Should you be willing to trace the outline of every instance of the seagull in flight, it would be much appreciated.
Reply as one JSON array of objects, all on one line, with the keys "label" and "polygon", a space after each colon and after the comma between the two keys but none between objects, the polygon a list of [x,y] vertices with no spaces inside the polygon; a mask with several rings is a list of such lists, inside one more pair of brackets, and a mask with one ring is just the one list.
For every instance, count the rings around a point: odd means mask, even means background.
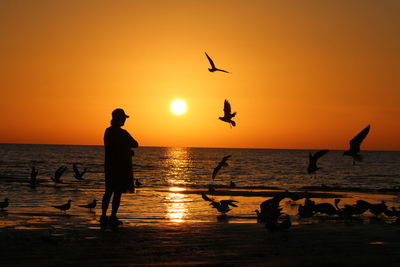
[{"label": "seagull in flight", "polygon": [[319,169],[321,168],[317,167],[317,160],[328,152],[330,150],[321,150],[312,155],[313,154],[309,153],[309,164],[307,170],[308,173],[310,174],[314,173]]},{"label": "seagull in flight", "polygon": [[64,211],[65,212],[70,209],[72,200],[67,200],[69,201],[65,204],[63,205],[51,206],[53,207],[60,210],[60,211]]},{"label": "seagull in flight", "polygon": [[231,127],[236,125],[235,121],[232,120],[232,118],[236,116],[236,112],[231,113],[231,106],[229,102],[225,99],[224,103],[224,107],[223,112],[224,110],[224,115],[223,117],[219,117],[220,120],[225,122],[230,123]]},{"label": "seagull in flight", "polygon": [[212,177],[214,180],[216,176],[219,171],[222,167],[227,167],[228,165],[227,160],[232,156],[230,155],[224,157],[223,158],[214,169],[213,174],[212,172]]},{"label": "seagull in flight", "polygon": [[78,205],[79,207],[88,208],[90,211],[96,207],[97,201],[98,200],[94,199],[93,202],[90,203],[86,205]]},{"label": "seagull in flight", "polygon": [[78,180],[83,180],[83,175],[86,173],[87,169],[88,168],[84,168],[84,169],[81,173],[78,168],[78,166],[77,168],[78,163],[73,163],[73,165],[74,177]]},{"label": "seagull in flight", "polygon": [[225,216],[225,213],[231,210],[230,207],[239,207],[234,203],[239,201],[231,200],[222,200],[218,202],[210,198],[205,194],[203,192],[202,197],[205,201],[211,202],[210,205],[212,206]]},{"label": "seagull in flight", "polygon": [[360,146],[362,142],[366,137],[368,134],[370,130],[370,125],[369,125],[366,127],[353,138],[350,142],[350,148],[349,150],[344,152],[343,155],[347,155],[352,157],[353,159],[353,165],[355,165],[355,162],[358,161],[362,161],[362,156],[359,154],[360,150]]},{"label": "seagull in flight", "polygon": [[61,177],[66,170],[68,168],[65,166],[60,166],[56,171],[54,177],[51,177],[52,180],[56,183],[62,183],[61,178]]},{"label": "seagull in flight", "polygon": [[214,63],[212,59],[209,57],[207,53],[204,54],[207,56],[207,57],[210,63],[211,66],[212,67],[207,69],[211,72],[219,71],[227,73],[231,73],[227,71],[222,69],[216,68]]}]

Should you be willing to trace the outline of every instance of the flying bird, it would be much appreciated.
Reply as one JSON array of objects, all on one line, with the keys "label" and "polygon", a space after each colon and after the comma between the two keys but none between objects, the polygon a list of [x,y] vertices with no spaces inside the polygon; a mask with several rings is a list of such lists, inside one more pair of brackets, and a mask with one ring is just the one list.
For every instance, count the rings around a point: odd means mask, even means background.
[{"label": "flying bird", "polygon": [[353,165],[355,165],[355,162],[358,161],[362,161],[362,156],[359,154],[360,150],[360,146],[361,144],[368,134],[370,130],[370,125],[369,125],[365,128],[354,137],[350,142],[350,148],[349,150],[344,152],[343,155],[347,155],[352,157],[353,159]]},{"label": "flying bird", "polygon": [[73,165],[74,177],[78,180],[83,180],[83,175],[86,173],[87,169],[88,168],[84,168],[84,169],[81,173],[79,170],[77,166],[78,165],[77,163],[73,163]]},{"label": "flying bird", "polygon": [[214,180],[216,176],[219,171],[222,167],[227,167],[228,165],[227,160],[232,156],[230,155],[224,157],[223,158],[214,169],[213,174],[212,172],[212,177]]},{"label": "flying bird", "polygon": [[9,203],[9,199],[7,198],[5,198],[4,202],[0,202],[0,209],[3,210],[8,207]]},{"label": "flying bird", "polygon": [[211,66],[212,67],[207,69],[211,72],[219,71],[227,73],[231,73],[227,71],[222,69],[216,68],[214,63],[212,59],[209,57],[207,53],[204,54],[207,56],[207,57]]},{"label": "flying bird", "polygon": [[97,201],[98,200],[94,199],[93,202],[90,203],[86,205],[78,205],[79,207],[88,208],[90,211],[96,207]]},{"label": "flying bird", "polygon": [[236,126],[236,122],[231,119],[236,116],[236,112],[231,113],[231,107],[230,103],[226,100],[224,102],[224,107],[223,112],[224,110],[224,115],[223,117],[219,117],[219,119],[225,122],[230,123],[231,126]]},{"label": "flying bird", "polygon": [[307,170],[308,173],[311,174],[315,172],[319,169],[321,168],[317,167],[317,160],[328,152],[330,150],[321,150],[312,155],[313,154],[309,153],[309,164]]},{"label": "flying bird", "polygon": [[230,207],[239,207],[234,203],[239,201],[231,200],[222,200],[218,202],[210,198],[205,194],[203,192],[202,197],[205,201],[211,202],[210,205],[212,206],[225,216],[225,213],[231,210]]},{"label": "flying bird", "polygon": [[69,201],[65,204],[63,205],[51,206],[53,207],[60,210],[60,211],[64,211],[65,212],[70,209],[72,200],[67,200]]},{"label": "flying bird", "polygon": [[56,171],[54,177],[51,177],[52,180],[56,183],[62,183],[61,178],[61,177],[67,168],[67,167],[64,166],[60,166]]}]

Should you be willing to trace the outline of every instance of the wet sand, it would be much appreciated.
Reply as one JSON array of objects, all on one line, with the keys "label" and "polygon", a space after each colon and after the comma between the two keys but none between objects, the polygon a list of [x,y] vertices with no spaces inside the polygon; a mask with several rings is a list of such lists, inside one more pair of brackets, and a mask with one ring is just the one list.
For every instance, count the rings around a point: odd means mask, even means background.
[{"label": "wet sand", "polygon": [[168,265],[173,266],[192,265],[263,266],[396,266],[400,261],[400,227],[388,224],[378,220],[367,223],[345,222],[339,220],[313,224],[294,225],[285,232],[270,232],[261,224],[215,222],[211,223],[200,222],[176,223],[165,222],[156,224],[138,225],[130,224],[115,228],[101,228],[94,224],[45,229],[14,229],[5,227],[0,230],[0,254],[2,266],[73,266],[151,266]]}]

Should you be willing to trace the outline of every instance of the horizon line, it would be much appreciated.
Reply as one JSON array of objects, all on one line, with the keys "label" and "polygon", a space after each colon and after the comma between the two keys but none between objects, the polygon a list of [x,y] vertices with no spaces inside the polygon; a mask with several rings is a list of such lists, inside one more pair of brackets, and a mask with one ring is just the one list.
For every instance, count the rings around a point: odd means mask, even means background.
[{"label": "horizon line", "polygon": [[[321,148],[266,148],[262,147],[258,148],[250,147],[213,147],[191,146],[162,146],[150,145],[147,145],[143,146],[139,146],[139,148],[142,147],[147,147],[168,148],[172,147],[179,148],[194,148],[215,149],[250,149],[271,150],[321,150]],[[4,143],[0,142],[0,145],[45,145],[49,146],[53,145],[54,146],[98,146],[100,147],[105,145],[78,144],[55,144],[33,143],[35,144],[29,143]],[[364,149],[361,151],[380,151],[395,152],[399,152],[400,150],[386,149],[382,150],[376,149]],[[347,149],[329,149],[327,150],[338,151],[345,150]]]}]

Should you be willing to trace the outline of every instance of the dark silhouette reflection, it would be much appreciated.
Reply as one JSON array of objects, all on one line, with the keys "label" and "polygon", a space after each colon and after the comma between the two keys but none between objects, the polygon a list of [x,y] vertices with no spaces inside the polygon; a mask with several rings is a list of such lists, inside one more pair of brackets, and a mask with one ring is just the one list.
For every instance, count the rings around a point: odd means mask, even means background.
[{"label": "dark silhouette reflection", "polygon": [[232,120],[233,117],[235,117],[236,113],[237,112],[231,113],[231,107],[230,103],[226,100],[224,102],[224,107],[223,112],[224,110],[224,115],[223,117],[219,117],[219,119],[230,124],[231,127],[236,125],[235,121]]},{"label": "dark silhouette reflection", "polygon": [[212,59],[209,57],[207,53],[205,53],[206,56],[211,66],[211,68],[207,69],[211,72],[219,71],[227,73],[231,73],[227,71],[222,69],[216,68],[214,63]]},{"label": "dark silhouette reflection", "polygon": [[67,200],[69,201],[65,204],[61,205],[51,206],[53,207],[60,210],[61,211],[65,212],[64,213],[71,208],[71,204],[72,200]]},{"label": "dark silhouette reflection", "polygon": [[360,150],[360,146],[362,142],[368,134],[370,130],[370,125],[369,125],[365,128],[353,138],[350,142],[350,148],[349,150],[344,152],[343,155],[347,155],[352,157],[353,159],[353,165],[355,165],[355,162],[358,161],[362,161],[362,156],[359,154]]},{"label": "dark silhouette reflection", "polygon": [[78,166],[77,168],[78,163],[73,163],[73,165],[74,177],[78,180],[83,180],[83,177],[86,172],[87,172],[87,168],[83,168],[85,169],[81,172],[79,171]]},{"label": "dark silhouette reflection", "polygon": [[32,166],[31,171],[30,177],[30,181],[29,182],[31,186],[36,186],[37,182],[37,178],[38,172],[35,168],[36,167]]},{"label": "dark silhouette reflection", "polygon": [[309,164],[307,170],[308,174],[310,174],[314,173],[319,169],[321,168],[317,167],[317,160],[328,152],[330,150],[321,150],[312,155],[313,154],[309,153]]},{"label": "dark silhouette reflection", "polygon": [[229,187],[236,187],[236,183],[234,181],[230,181]]},{"label": "dark silhouette reflection", "polygon": [[54,177],[51,177],[52,180],[56,183],[62,183],[61,178],[62,174],[63,175],[67,168],[66,166],[60,166],[56,171]]},{"label": "dark silhouette reflection", "polygon": [[90,212],[95,208],[97,204],[97,200],[95,199],[94,198],[93,202],[89,203],[85,205],[78,205],[79,207],[88,208]]},{"label": "dark silhouette reflection", "polygon": [[9,199],[7,198],[5,198],[4,202],[0,202],[0,210],[2,210],[2,211],[9,206]]},{"label": "dark silhouette reflection", "polygon": [[[135,188],[134,183],[132,165],[132,158],[134,154],[132,148],[138,147],[138,142],[125,130],[121,128],[125,123],[126,119],[130,117],[125,114],[124,109],[115,109],[112,113],[111,126],[106,129],[104,136],[105,158],[105,192],[102,201],[102,214],[100,220],[101,224],[106,224],[108,223],[116,225],[123,223],[117,218],[117,214],[119,207],[122,193],[133,192]],[[113,196],[111,217],[107,218],[107,210],[112,196]]]}]

